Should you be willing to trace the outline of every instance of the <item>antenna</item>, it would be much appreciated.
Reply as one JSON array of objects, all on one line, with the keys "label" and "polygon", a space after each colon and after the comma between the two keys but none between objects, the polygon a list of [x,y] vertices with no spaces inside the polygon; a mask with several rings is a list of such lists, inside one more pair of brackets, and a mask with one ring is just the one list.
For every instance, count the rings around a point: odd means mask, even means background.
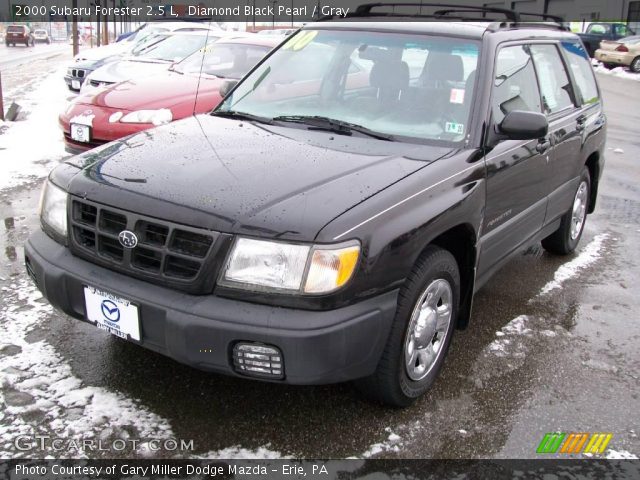
[{"label": "antenna", "polygon": [[196,115],[196,110],[198,98],[200,83],[201,81],[204,62],[204,59],[207,52],[207,49],[209,34],[211,30],[211,24],[212,18],[209,21],[209,28],[206,33],[205,42],[202,55],[201,63],[196,90],[196,92],[193,109],[192,115]]}]

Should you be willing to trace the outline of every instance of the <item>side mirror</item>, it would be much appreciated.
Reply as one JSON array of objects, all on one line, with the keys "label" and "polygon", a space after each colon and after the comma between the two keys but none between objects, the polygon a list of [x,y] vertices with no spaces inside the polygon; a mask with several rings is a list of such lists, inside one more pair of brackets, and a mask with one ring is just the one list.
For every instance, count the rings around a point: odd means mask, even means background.
[{"label": "side mirror", "polygon": [[238,80],[225,80],[219,89],[219,93],[223,99],[227,96],[232,89],[238,84]]},{"label": "side mirror", "polygon": [[548,134],[548,120],[543,113],[515,110],[508,113],[499,125],[499,132],[504,135],[509,139],[516,140],[527,140],[543,138]]}]

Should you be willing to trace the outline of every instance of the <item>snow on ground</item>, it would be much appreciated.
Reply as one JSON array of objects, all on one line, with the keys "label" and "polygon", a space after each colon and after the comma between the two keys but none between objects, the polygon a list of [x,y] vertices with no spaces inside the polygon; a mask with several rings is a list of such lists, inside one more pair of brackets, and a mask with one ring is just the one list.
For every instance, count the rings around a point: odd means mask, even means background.
[{"label": "snow on ground", "polygon": [[622,459],[626,460],[633,459],[638,459],[639,457],[625,450],[622,450],[618,451],[609,449],[605,454],[605,458],[608,459],[614,459],[618,460]]},{"label": "snow on ground", "polygon": [[[65,67],[61,66],[57,70],[45,77],[37,87],[16,102],[22,107],[20,117],[25,119],[12,122],[4,122],[0,127],[0,190],[21,185],[35,178],[43,178],[67,154],[64,149],[63,137],[57,121],[58,115],[66,108],[69,93],[63,80]],[[14,91],[10,93],[15,96],[18,92]]]},{"label": "snow on ground", "polygon": [[594,71],[598,74],[613,76],[629,80],[640,81],[640,73],[636,73],[632,72],[626,67],[621,66],[612,69],[608,69],[598,62],[594,62]]},{"label": "snow on ground", "polygon": [[554,274],[554,279],[546,284],[540,291],[539,296],[544,296],[556,289],[560,288],[565,281],[575,276],[583,269],[591,265],[603,255],[604,243],[610,236],[606,233],[596,235],[593,239],[574,259],[562,265]]},{"label": "snow on ground", "polygon": [[[40,292],[25,278],[3,289],[3,305],[0,310],[0,369],[2,376],[0,387],[0,404],[5,405],[4,416],[0,425],[0,458],[18,457],[26,454],[17,450],[13,443],[18,435],[49,435],[53,437],[99,440],[110,442],[117,438],[125,439],[134,438],[144,442],[153,439],[174,438],[171,427],[167,421],[140,405],[134,400],[102,388],[86,385],[72,373],[71,368],[46,340],[30,341],[29,335],[36,330],[43,319],[52,316],[53,310],[42,298]],[[55,452],[62,457],[85,457],[84,452]],[[41,452],[30,452],[25,455],[31,457]]]},{"label": "snow on ground", "polygon": [[[131,439],[139,440],[138,448],[124,450],[122,454],[149,458],[156,456],[189,456],[189,451],[154,451],[146,447],[152,439],[162,441],[176,438],[168,421],[148,409],[137,401],[122,394],[86,384],[72,373],[71,368],[45,339],[33,340],[32,335],[37,332],[41,320],[56,317],[52,307],[46,303],[39,292],[28,279],[24,278],[2,289],[3,304],[0,309],[0,403],[3,407],[0,416],[0,458],[35,457],[52,453],[58,458],[83,458],[104,455],[111,458],[118,451],[95,452],[72,449],[68,451],[19,451],[13,443],[18,436],[46,435],[80,442],[86,440],[110,446],[115,439],[123,439],[129,447]],[[192,457],[221,459],[238,458],[282,458],[281,454],[266,447],[250,450],[237,446]]]}]

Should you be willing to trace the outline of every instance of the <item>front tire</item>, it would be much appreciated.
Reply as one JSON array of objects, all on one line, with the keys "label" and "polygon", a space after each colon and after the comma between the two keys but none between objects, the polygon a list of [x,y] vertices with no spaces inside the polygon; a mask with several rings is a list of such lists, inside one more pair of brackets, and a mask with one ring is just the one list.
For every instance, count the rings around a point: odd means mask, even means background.
[{"label": "front tire", "polygon": [[450,252],[431,245],[419,259],[406,281],[399,294],[396,315],[382,357],[376,370],[372,376],[359,380],[356,384],[362,393],[374,401],[396,407],[407,407],[430,388],[441,370],[451,339],[457,318],[460,294],[460,276],[456,260]]},{"label": "front tire", "polygon": [[554,233],[542,240],[542,246],[551,253],[562,255],[566,255],[572,253],[579,243],[584,227],[588,210],[591,190],[591,180],[589,172],[587,168],[583,167],[578,186],[571,209],[562,216],[560,227]]}]

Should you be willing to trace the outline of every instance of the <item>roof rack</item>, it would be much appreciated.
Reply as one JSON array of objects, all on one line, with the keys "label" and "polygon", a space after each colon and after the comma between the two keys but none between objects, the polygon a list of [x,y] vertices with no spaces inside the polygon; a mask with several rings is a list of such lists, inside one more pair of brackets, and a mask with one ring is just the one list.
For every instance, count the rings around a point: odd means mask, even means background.
[{"label": "roof rack", "polygon": [[[519,13],[512,10],[502,8],[483,6],[474,6],[440,3],[420,2],[422,3],[408,2],[380,2],[376,3],[361,4],[354,11],[347,14],[344,18],[381,17],[405,17],[409,16],[419,18],[441,19],[445,17],[449,19],[472,20],[481,20],[484,18],[472,17],[457,14],[480,13],[484,14],[489,13],[499,14],[503,16],[505,20],[516,23],[520,21]],[[381,7],[414,7],[418,9],[418,13],[414,14],[387,12],[372,12],[372,10]],[[425,14],[421,13],[422,7],[442,7],[443,9],[438,11],[433,14]],[[320,18],[320,20],[328,20],[335,17],[331,16]]]},{"label": "roof rack", "polygon": [[[486,6],[462,5],[433,2],[379,2],[359,5],[354,11],[341,18],[391,17],[398,17],[425,18],[437,20],[465,20],[498,22],[493,25],[491,29],[511,28],[519,26],[526,27],[551,28],[568,29],[564,26],[562,17],[544,13],[519,12],[509,9]],[[381,7],[413,7],[419,10],[414,14],[395,12],[374,12],[373,10]],[[522,16],[528,16],[537,17],[544,21],[548,20],[553,23],[522,22]],[[422,13],[422,7],[440,7],[432,14]],[[326,16],[319,19],[321,21],[330,20],[336,16]],[[498,14],[491,17],[500,16],[504,18],[488,18],[486,14]],[[467,15],[469,14],[482,14],[481,17]]]}]

